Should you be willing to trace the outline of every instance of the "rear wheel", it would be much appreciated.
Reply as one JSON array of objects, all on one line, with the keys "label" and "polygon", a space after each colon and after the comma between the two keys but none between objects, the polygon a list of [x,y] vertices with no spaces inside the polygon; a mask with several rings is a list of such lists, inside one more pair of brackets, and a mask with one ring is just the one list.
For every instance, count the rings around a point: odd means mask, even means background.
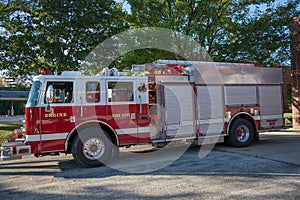
[{"label": "rear wheel", "polygon": [[72,146],[72,153],[75,161],[79,166],[84,167],[94,167],[103,165],[105,162],[109,160],[112,154],[112,145],[111,140],[108,134],[100,128],[96,127],[91,127],[80,131],[74,140]]},{"label": "rear wheel", "polygon": [[249,121],[245,119],[239,119],[235,120],[230,128],[230,134],[229,132],[228,142],[231,146],[238,147],[246,147],[250,145],[253,141],[254,137],[254,131],[253,127]]}]

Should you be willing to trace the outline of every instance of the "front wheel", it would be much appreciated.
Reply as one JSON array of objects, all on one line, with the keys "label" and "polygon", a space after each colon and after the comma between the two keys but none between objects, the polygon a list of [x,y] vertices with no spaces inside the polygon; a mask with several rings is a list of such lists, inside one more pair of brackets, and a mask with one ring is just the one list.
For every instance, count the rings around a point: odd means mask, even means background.
[{"label": "front wheel", "polygon": [[112,154],[112,145],[113,145],[110,138],[108,134],[100,128],[96,127],[91,127],[80,131],[74,140],[72,146],[72,154],[76,163],[80,166],[83,167],[94,167],[103,165],[105,162],[109,160]]},{"label": "front wheel", "polygon": [[254,137],[254,131],[253,127],[249,121],[245,119],[239,119],[235,120],[230,128],[230,130],[228,138],[228,142],[231,146],[238,147],[246,147],[250,145],[253,141]]}]

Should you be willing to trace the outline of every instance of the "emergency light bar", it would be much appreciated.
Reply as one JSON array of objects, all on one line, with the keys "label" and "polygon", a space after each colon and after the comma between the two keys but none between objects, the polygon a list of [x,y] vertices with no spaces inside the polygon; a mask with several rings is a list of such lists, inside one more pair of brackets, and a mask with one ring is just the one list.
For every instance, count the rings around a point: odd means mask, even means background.
[{"label": "emergency light bar", "polygon": [[131,72],[134,73],[140,73],[145,72],[146,66],[147,65],[142,65],[134,64],[136,65],[132,65],[132,67]]}]

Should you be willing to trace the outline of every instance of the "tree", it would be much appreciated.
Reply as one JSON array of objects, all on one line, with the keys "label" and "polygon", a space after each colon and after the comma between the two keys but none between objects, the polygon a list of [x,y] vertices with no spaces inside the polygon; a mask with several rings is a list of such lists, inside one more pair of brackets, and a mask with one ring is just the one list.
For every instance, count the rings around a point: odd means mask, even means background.
[{"label": "tree", "polygon": [[[275,0],[152,0],[123,0],[131,7],[128,13],[122,8],[122,4],[112,0],[60,0],[10,0],[0,2],[0,69],[5,70],[12,76],[24,75],[39,71],[44,68],[60,71],[77,69],[92,49],[106,39],[125,30],[144,27],[163,27],[177,32],[169,37],[180,37],[179,33],[189,36],[199,43],[204,48],[197,48],[198,55],[204,54],[204,49],[215,61],[238,62],[248,62],[263,65],[273,65],[277,63],[289,63],[289,46],[290,42],[288,28],[294,17],[300,15],[298,0],[290,0],[286,3],[281,5],[274,4]],[[177,53],[149,47],[143,50],[128,52],[117,59],[111,64],[120,68],[128,68],[135,63],[151,62],[157,59],[182,59]],[[181,43],[177,47],[180,53],[186,51],[187,44]]]},{"label": "tree", "polygon": [[84,0],[64,0],[60,1],[52,0],[42,0],[28,1],[25,0],[21,1],[8,1],[0,4],[0,15],[3,17],[0,23],[1,29],[1,49],[0,68],[8,71],[10,76],[16,76],[20,74],[29,74],[45,68],[59,71],[68,70],[75,70],[79,68],[80,63],[90,51],[105,39],[127,28],[127,26],[121,5],[112,0],[105,0],[107,1],[97,0],[90,1]]},{"label": "tree", "polygon": [[252,62],[264,66],[268,65],[270,66],[274,66],[278,63],[288,65],[290,62],[290,41],[289,28],[294,17],[300,15],[299,10],[297,10],[297,5],[299,8],[299,1],[289,1],[288,4],[276,6],[272,4],[267,5],[263,11],[256,9],[253,13],[251,17],[246,18],[243,23],[237,23],[233,26],[229,27],[227,31],[235,35],[231,39],[217,45],[220,54],[225,55],[223,59],[233,62],[241,61],[244,62]]},{"label": "tree", "polygon": [[126,0],[130,7],[131,13],[128,17],[131,27],[140,27],[151,26],[168,28],[185,34],[191,37],[200,43],[203,48],[211,55],[212,59],[216,61],[239,62],[246,62],[255,63],[261,65],[273,65],[276,63],[288,63],[290,54],[289,49],[290,42],[288,28],[294,17],[300,14],[296,7],[299,6],[299,1],[295,0],[288,1],[288,3],[281,5],[275,5],[275,0],[244,0],[240,1],[236,0],[199,0],[201,1],[189,0],[180,1],[174,0],[154,0],[149,1],[139,0]]}]

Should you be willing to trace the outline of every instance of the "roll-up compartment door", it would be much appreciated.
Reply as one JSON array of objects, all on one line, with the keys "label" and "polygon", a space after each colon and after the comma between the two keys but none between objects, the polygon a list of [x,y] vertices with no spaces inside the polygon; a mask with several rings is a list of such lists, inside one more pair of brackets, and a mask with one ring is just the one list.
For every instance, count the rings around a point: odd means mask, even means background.
[{"label": "roll-up compartment door", "polygon": [[198,118],[199,122],[200,134],[210,135],[219,134],[222,132],[224,124],[224,105],[223,100],[222,87],[220,86],[197,86],[197,92],[198,114]]},{"label": "roll-up compartment door", "polygon": [[195,113],[194,92],[193,88],[190,84],[174,83],[164,83],[164,95],[165,117],[165,121],[166,137],[168,138],[187,137],[191,137],[195,136]]},{"label": "roll-up compartment door", "polygon": [[256,105],[258,104],[257,97],[257,91],[256,86],[225,86],[225,102],[226,106],[233,106],[252,105]]},{"label": "roll-up compartment door", "polygon": [[261,123],[261,127],[264,128],[268,128],[279,127],[283,126],[283,116],[282,93],[282,89],[281,85],[277,85],[273,86],[259,86],[259,97],[260,107]]}]

